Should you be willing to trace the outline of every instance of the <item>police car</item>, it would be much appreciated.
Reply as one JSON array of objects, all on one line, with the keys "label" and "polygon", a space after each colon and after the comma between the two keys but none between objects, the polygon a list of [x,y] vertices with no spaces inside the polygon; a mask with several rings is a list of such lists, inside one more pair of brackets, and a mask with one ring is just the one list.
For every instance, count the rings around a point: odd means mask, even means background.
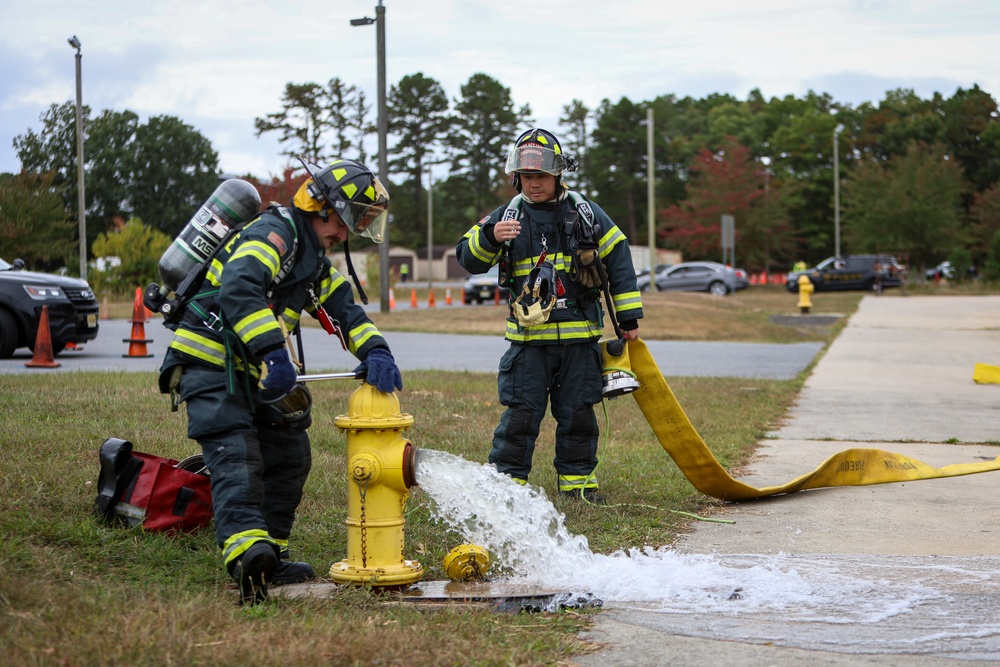
[{"label": "police car", "polygon": [[[463,288],[463,302],[467,304],[476,303],[493,302],[496,298],[496,292],[499,287],[498,283],[499,267],[495,265],[485,273],[471,276],[465,282]],[[502,301],[507,299],[509,292],[508,287],[500,287],[500,297]]]},{"label": "police car", "polygon": [[23,270],[23,261],[17,260],[12,264],[0,259],[0,358],[10,358],[18,347],[34,348],[43,306],[47,306],[51,342],[54,355],[59,354],[70,343],[80,344],[95,339],[98,334],[99,305],[88,283],[82,279]]}]

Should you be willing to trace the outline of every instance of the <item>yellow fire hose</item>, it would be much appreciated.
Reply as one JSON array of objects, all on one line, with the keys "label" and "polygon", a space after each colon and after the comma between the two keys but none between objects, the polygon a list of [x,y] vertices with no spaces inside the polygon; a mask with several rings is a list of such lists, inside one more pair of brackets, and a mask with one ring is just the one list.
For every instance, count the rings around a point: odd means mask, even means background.
[{"label": "yellow fire hose", "polygon": [[937,468],[901,454],[874,449],[852,448],[831,456],[814,471],[799,477],[786,484],[758,489],[733,479],[715,458],[689,420],[643,342],[639,340],[628,342],[626,355],[610,358],[605,350],[605,369],[629,364],[641,386],[632,394],[660,443],[694,487],[706,495],[725,500],[748,500],[809,489],[840,486],[858,486],[958,476],[1000,470],[1000,457],[991,462],[955,464]]}]

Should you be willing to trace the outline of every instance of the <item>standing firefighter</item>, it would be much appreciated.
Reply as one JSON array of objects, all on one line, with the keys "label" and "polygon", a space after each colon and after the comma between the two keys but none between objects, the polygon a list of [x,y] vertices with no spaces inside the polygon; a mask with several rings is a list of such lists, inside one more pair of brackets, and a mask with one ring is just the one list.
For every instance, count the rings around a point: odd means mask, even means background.
[{"label": "standing firefighter", "polygon": [[611,297],[625,338],[637,340],[642,307],[627,239],[607,214],[597,205],[567,188],[561,181],[561,172],[575,170],[576,162],[564,155],[556,136],[539,128],[521,134],[507,158],[506,170],[519,194],[472,227],[457,245],[457,261],[472,274],[479,274],[500,263],[500,282],[511,287],[506,336],[511,348],[500,359],[498,381],[499,402],[507,408],[495,430],[489,462],[521,483],[527,483],[539,427],[549,402],[557,423],[554,464],[560,493],[603,505],[595,473],[599,432],[593,406],[602,400],[602,357],[599,341],[603,331],[602,290]]},{"label": "standing firefighter", "polygon": [[346,243],[349,231],[382,243],[389,198],[386,189],[365,165],[351,160],[336,160],[324,169],[303,162],[310,175],[287,208],[274,204],[225,241],[213,258],[199,292],[187,304],[161,368],[160,389],[187,403],[189,437],[199,441],[210,476],[217,538],[228,573],[239,583],[242,603],[254,604],[266,598],[267,586],[303,582],[316,576],[310,564],[289,559],[288,539],[312,460],[309,437],[311,399],[304,383],[299,383],[284,331],[295,329],[303,310],[319,320],[328,331],[341,335],[347,349],[358,358],[369,382],[385,393],[402,388],[401,376],[385,341],[353,296],[350,284],[331,265],[326,254],[335,244]]}]

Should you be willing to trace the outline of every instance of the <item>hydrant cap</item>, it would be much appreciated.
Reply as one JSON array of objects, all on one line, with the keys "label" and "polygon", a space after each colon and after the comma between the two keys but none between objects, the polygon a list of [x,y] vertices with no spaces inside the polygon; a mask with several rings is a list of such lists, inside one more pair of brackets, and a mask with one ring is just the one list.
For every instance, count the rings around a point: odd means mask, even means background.
[{"label": "hydrant cap", "polygon": [[481,546],[470,544],[462,544],[453,549],[443,558],[443,566],[448,578],[455,582],[483,580],[490,565],[490,559],[488,551]]},{"label": "hydrant cap", "polygon": [[352,393],[348,401],[348,414],[337,417],[335,421],[336,426],[340,428],[365,427],[390,428],[406,428],[412,425],[414,421],[412,415],[401,413],[399,398],[394,394],[389,394],[378,391],[375,387],[363,382],[360,387]]}]

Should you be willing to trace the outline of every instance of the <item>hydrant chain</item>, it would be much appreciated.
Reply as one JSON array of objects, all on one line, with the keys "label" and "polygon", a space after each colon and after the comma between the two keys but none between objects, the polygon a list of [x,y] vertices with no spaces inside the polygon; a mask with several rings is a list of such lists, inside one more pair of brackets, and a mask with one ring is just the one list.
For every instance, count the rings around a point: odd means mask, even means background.
[{"label": "hydrant chain", "polygon": [[361,534],[360,546],[362,565],[363,569],[367,567],[367,533],[366,510],[367,480],[362,483],[358,482],[360,498],[360,536]]}]

